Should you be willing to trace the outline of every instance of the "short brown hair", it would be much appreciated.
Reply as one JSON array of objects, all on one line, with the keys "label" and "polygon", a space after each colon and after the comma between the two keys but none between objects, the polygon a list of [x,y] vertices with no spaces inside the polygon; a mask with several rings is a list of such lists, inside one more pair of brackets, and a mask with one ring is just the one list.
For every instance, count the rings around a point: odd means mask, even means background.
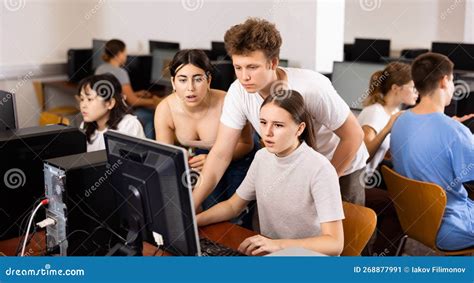
[{"label": "short brown hair", "polygon": [[249,18],[244,23],[232,26],[225,34],[224,39],[226,51],[230,56],[235,55],[245,55],[258,50],[263,51],[268,59],[278,58],[282,41],[280,34],[275,25],[263,19],[255,18]]},{"label": "short brown hair", "polygon": [[369,88],[367,92],[368,96],[364,102],[364,106],[368,106],[377,103],[385,106],[385,96],[389,91],[394,84],[398,86],[404,85],[408,83],[412,80],[410,65],[404,63],[398,62],[392,62],[386,66],[384,70],[380,70],[375,72],[371,77],[369,85]]},{"label": "short brown hair", "polygon": [[412,75],[416,88],[421,96],[423,96],[438,88],[439,82],[444,76],[448,76],[452,74],[454,65],[449,58],[441,54],[429,52],[421,55],[416,58],[412,64]]},{"label": "short brown hair", "polygon": [[102,59],[107,62],[108,62],[117,55],[125,50],[126,46],[124,42],[118,39],[114,39],[110,40],[105,44],[102,56]]}]

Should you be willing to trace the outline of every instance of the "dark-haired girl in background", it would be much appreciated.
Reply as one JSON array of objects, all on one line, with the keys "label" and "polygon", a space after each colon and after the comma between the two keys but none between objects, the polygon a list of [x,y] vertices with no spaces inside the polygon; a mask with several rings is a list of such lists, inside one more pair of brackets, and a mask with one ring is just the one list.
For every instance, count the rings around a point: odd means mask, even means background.
[{"label": "dark-haired girl in background", "polygon": [[121,83],[111,74],[105,74],[101,75],[96,75],[85,78],[79,84],[78,94],[80,98],[80,110],[84,121],[79,128],[85,129],[87,141],[87,152],[106,149],[103,135],[109,128],[130,135],[141,138],[145,138],[142,126],[136,117],[128,113],[128,108],[123,101]]}]

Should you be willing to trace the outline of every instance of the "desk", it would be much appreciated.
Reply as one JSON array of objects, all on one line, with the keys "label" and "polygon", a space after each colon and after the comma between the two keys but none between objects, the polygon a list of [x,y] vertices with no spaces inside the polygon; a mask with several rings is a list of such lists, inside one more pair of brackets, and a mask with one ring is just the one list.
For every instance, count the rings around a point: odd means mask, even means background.
[{"label": "desk", "polygon": [[[228,247],[235,249],[237,249],[241,242],[246,238],[258,234],[255,232],[244,228],[229,222],[223,222],[203,227],[198,230],[201,237],[204,237]],[[30,243],[25,250],[25,254],[29,256],[39,256],[45,249],[45,235],[44,230],[36,234],[32,239]],[[20,238],[7,239],[9,240],[0,241],[0,251],[3,255],[14,256],[17,245]],[[148,243],[144,243],[143,254],[145,256],[150,256],[154,254],[156,250],[156,247]]]}]

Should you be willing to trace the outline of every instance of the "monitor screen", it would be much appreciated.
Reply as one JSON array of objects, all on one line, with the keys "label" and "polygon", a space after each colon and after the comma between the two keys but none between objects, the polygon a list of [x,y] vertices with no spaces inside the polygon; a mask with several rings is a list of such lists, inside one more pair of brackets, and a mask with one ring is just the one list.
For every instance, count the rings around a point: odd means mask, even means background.
[{"label": "monitor screen", "polygon": [[218,61],[227,60],[231,60],[226,51],[224,42],[222,42],[212,41],[211,44],[212,55],[210,59],[213,60]]},{"label": "monitor screen", "polygon": [[102,58],[104,52],[105,44],[108,42],[105,40],[101,40],[93,39],[92,58],[92,68],[94,72],[98,67],[104,63],[105,63]]},{"label": "monitor screen", "polygon": [[457,43],[437,42],[433,42],[431,47],[431,51],[437,53],[445,55],[454,63],[454,70],[461,70],[474,71],[474,44]]},{"label": "monitor screen", "polygon": [[16,111],[16,107],[15,94],[3,91],[0,90],[0,131],[13,130],[18,128]]},{"label": "monitor screen", "polygon": [[351,61],[364,62],[381,62],[381,57],[389,57],[390,53],[390,40],[384,39],[370,39],[356,38],[353,46],[351,52]]},{"label": "monitor screen", "polygon": [[156,84],[163,85],[169,85],[172,83],[170,82],[171,76],[169,70],[169,64],[172,60],[174,56],[179,50],[163,49],[155,49],[152,53],[152,70],[151,81]]},{"label": "monitor screen", "polygon": [[149,140],[132,137],[113,131],[108,131],[105,135],[106,148],[109,165],[120,164],[112,176],[112,185],[115,187],[117,206],[121,208],[120,214],[129,232],[127,239],[133,239],[137,242],[135,246],[139,247],[142,240],[155,244],[155,238],[162,236],[164,249],[176,255],[200,255],[198,234],[191,191],[189,170],[186,152],[183,148],[159,143]]},{"label": "monitor screen", "polygon": [[385,64],[354,62],[334,62],[332,77],[332,84],[338,93],[352,110],[362,110],[363,106],[363,102],[367,96],[370,79],[373,73],[379,70],[383,70],[385,68]]},{"label": "monitor screen", "polygon": [[180,44],[176,42],[157,41],[150,40],[149,43],[149,52],[151,53],[156,49],[161,49],[176,50],[180,50]]},{"label": "monitor screen", "polygon": [[175,42],[155,41],[149,41],[149,49],[152,56],[152,65],[151,82],[156,84],[170,86],[170,75],[168,67],[175,54],[180,50],[180,44]]}]

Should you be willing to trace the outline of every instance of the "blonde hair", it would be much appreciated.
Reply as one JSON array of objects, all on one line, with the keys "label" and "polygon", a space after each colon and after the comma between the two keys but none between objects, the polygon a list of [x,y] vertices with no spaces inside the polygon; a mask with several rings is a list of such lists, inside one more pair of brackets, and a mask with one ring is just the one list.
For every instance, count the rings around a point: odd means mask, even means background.
[{"label": "blonde hair", "polygon": [[400,86],[408,83],[412,80],[411,73],[411,69],[410,65],[404,63],[398,62],[392,62],[386,66],[384,70],[380,70],[373,73],[370,79],[369,86],[367,93],[367,97],[364,102],[364,106],[368,106],[377,103],[385,106],[385,97],[386,95],[394,84]]}]

